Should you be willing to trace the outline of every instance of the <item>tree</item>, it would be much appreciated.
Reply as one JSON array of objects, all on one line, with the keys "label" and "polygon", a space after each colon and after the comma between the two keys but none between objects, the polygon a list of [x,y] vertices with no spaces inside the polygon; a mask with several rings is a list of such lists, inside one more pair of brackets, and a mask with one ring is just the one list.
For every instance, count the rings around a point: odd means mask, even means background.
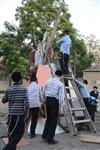
[{"label": "tree", "polygon": [[[16,61],[16,55],[18,56],[19,54],[19,60],[21,56],[22,63],[23,61],[24,63],[24,71],[26,62],[25,60],[27,57],[27,53],[24,49],[28,49],[29,46],[34,46],[32,47],[37,48],[38,42],[42,41],[45,31],[51,31],[52,29],[52,25],[57,16],[58,11],[60,6],[60,0],[23,0],[22,2],[22,6],[17,8],[16,11],[16,18],[19,22],[19,26],[17,29],[12,25],[7,23],[5,25],[8,30],[6,33],[2,33],[1,36],[1,53],[4,54],[7,59],[4,64],[8,64],[8,59],[9,61],[9,67],[12,66],[11,68],[15,67],[10,63],[12,62],[14,63],[6,54],[10,53],[9,54],[9,56],[15,56],[13,57]],[[72,40],[73,41],[71,61],[72,61],[72,68],[75,68],[77,75],[81,75],[82,74],[82,70],[84,69],[92,63],[93,59],[90,59],[90,54],[88,54],[85,46],[83,40],[81,40],[77,34],[77,30],[73,27],[73,25],[70,20],[71,15],[69,14],[68,10],[68,6],[65,4],[63,8],[62,12],[60,16],[60,21],[57,30],[57,34],[56,39],[60,38],[59,30],[61,34],[66,29],[70,31]],[[54,48],[55,47],[57,52],[59,52],[59,51],[58,47],[54,44]],[[28,41],[28,46],[26,46],[26,41]],[[7,42],[8,48],[5,43],[5,42]],[[24,53],[22,53],[22,48],[24,51]],[[7,69],[11,71],[10,67]],[[18,64],[15,60],[15,64],[17,63],[17,66]],[[82,56],[82,60],[81,62],[81,58]],[[13,39],[12,37],[13,34]],[[17,52],[18,54],[15,53]]]},{"label": "tree", "polygon": [[89,35],[88,37],[84,37],[85,43],[87,47],[88,52],[90,52],[94,55],[95,59],[95,63],[99,63],[100,61],[100,41],[96,39],[94,35]]},{"label": "tree", "polygon": [[6,66],[5,68],[7,73],[9,74],[13,72],[14,71],[16,71],[25,72],[27,63],[27,60],[24,53],[22,53],[21,49],[23,44],[23,40],[22,40],[21,36],[14,26],[7,22],[5,22],[5,26],[7,30],[7,32],[3,32],[0,36],[0,55],[2,59],[2,63]]},{"label": "tree", "polygon": [[74,38],[73,41],[73,48],[71,52],[72,53],[71,56],[71,62],[74,74],[77,76],[75,77],[82,77],[83,73],[83,70],[86,70],[84,69],[89,68],[94,61],[95,60],[94,55],[90,52],[88,53],[86,46],[83,39],[79,38]]},{"label": "tree", "polygon": [[[52,29],[52,25],[54,21],[55,20],[60,6],[59,5],[59,0],[36,0],[30,1],[23,0],[22,3],[23,4],[22,7],[19,7],[15,10],[17,11],[16,16],[16,21],[17,19],[20,23],[20,27],[22,31],[25,36],[25,38],[29,36],[32,42],[34,47],[36,48],[37,44],[41,41],[46,30],[47,31],[51,31]],[[64,26],[67,22],[67,27],[71,29],[72,25],[68,20],[69,20],[70,16],[69,12],[68,14],[68,9],[66,5],[65,4],[63,11],[62,10],[63,15],[61,17],[60,26],[58,28],[59,30],[63,30]]]}]

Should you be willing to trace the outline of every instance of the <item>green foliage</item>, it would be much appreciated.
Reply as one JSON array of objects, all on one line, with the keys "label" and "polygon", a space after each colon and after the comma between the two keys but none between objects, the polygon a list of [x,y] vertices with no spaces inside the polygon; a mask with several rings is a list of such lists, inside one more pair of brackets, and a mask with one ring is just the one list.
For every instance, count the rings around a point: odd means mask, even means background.
[{"label": "green foliage", "polygon": [[[3,32],[0,36],[0,55],[2,56],[3,62],[6,67],[5,68],[7,73],[12,73],[12,72],[17,70],[21,72],[25,72],[27,63],[27,59],[23,57],[25,55],[21,54],[21,50],[22,40],[19,36],[17,32],[12,25],[10,26],[9,22],[7,27],[7,21],[6,23],[6,27],[8,31],[9,32]],[[16,35],[15,33],[16,31]]]},{"label": "green foliage", "polygon": [[5,117],[7,114],[8,113],[0,112],[0,118]]},{"label": "green foliage", "polygon": [[[5,28],[8,30],[0,35],[0,55],[3,56],[3,62],[6,66],[6,69],[9,74],[15,70],[19,70],[23,73],[26,69],[27,63],[27,58],[28,54],[27,50],[29,46],[34,46],[32,47],[37,48],[37,44],[41,41],[42,41],[43,37],[45,31],[49,31],[53,30],[51,25],[56,18],[59,10],[59,5],[60,0],[23,0],[22,2],[22,6],[17,8],[16,11],[15,17],[19,22],[19,26],[18,28],[15,26],[7,22],[5,22]],[[63,32],[66,29],[70,31],[71,36],[73,44],[72,45],[72,53],[71,55],[72,69],[73,67],[77,76],[81,76],[83,70],[90,66],[94,59],[92,55],[93,54],[88,54],[83,40],[81,40],[77,34],[77,30],[73,27],[73,25],[70,20],[71,15],[69,14],[68,10],[68,6],[65,4],[63,8],[62,13],[60,17],[60,21],[57,30],[57,35],[56,39],[60,38],[59,31]],[[54,46],[56,49],[57,53],[59,53],[59,48],[55,43]],[[28,41],[28,43],[26,42],[24,41]]]},{"label": "green foliage", "polygon": [[83,70],[91,66],[91,65],[94,61],[95,59],[93,54],[91,53],[87,53],[87,50],[83,40],[81,39],[76,38],[74,39],[73,40],[73,45],[71,57],[71,61],[72,67],[74,71],[74,75],[75,73],[77,77],[82,77],[83,73]]},{"label": "green foliage", "polygon": [[22,6],[17,8],[16,11],[16,20],[19,20],[21,29],[24,35],[25,33],[26,37],[29,35],[30,35],[30,38],[33,44],[34,49],[35,48],[37,47],[37,43],[38,43],[42,40],[44,32],[49,30],[50,28],[51,23],[53,22],[56,17],[56,16],[58,9],[59,5],[54,5],[55,3],[58,4],[58,1],[54,0],[41,0],[43,1],[39,0],[27,1],[24,0],[22,3],[24,4]]}]

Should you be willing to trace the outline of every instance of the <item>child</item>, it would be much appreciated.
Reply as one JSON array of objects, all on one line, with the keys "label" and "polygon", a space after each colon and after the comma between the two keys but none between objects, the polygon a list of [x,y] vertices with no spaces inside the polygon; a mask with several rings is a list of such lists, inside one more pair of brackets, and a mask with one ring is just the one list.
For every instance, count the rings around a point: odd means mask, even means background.
[{"label": "child", "polygon": [[14,72],[11,77],[13,82],[13,85],[11,86],[7,89],[5,94],[2,100],[3,103],[7,103],[8,102],[9,115],[8,132],[8,144],[2,149],[5,150],[16,150],[16,145],[18,144],[22,137],[24,133],[25,123],[25,117],[28,116],[29,109],[29,105],[28,98],[27,89],[22,86],[21,83],[21,74],[18,72]]}]

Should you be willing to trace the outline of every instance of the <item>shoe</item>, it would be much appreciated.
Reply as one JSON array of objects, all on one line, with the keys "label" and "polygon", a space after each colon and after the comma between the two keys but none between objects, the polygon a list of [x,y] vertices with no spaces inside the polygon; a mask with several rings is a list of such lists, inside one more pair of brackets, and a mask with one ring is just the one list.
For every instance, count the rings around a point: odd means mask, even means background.
[{"label": "shoe", "polygon": [[30,137],[31,139],[36,137],[36,134],[30,134]]},{"label": "shoe", "polygon": [[43,141],[47,142],[47,138],[43,136],[41,136],[42,140],[45,140]]},{"label": "shoe", "polygon": [[55,140],[50,140],[52,141],[48,141],[48,144],[53,145],[53,144],[57,144],[59,142]]}]

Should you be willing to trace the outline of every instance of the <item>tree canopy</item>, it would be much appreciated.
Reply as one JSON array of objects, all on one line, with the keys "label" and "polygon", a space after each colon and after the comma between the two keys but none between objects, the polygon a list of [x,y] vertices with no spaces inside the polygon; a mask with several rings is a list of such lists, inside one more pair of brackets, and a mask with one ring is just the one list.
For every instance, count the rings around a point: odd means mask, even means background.
[{"label": "tree canopy", "polygon": [[[2,57],[3,62],[6,66],[6,70],[10,73],[14,70],[18,69],[19,68],[21,72],[24,72],[26,68],[27,64],[28,50],[28,48],[32,46],[36,49],[39,42],[42,41],[45,31],[51,31],[53,27],[52,26],[52,25],[56,18],[59,10],[61,0],[23,0],[21,6],[17,7],[15,16],[17,21],[19,22],[19,27],[17,27],[9,22],[5,22],[5,25],[6,31],[1,33],[0,38],[0,54]],[[77,33],[77,31],[73,26],[73,25],[70,20],[71,15],[68,11],[68,5],[64,3],[64,6],[60,15],[60,20],[59,24],[57,28],[57,33],[56,38],[57,40],[60,36],[60,32],[61,34],[65,29],[69,30],[72,40],[71,60],[72,64],[72,68],[74,69],[77,76],[81,76],[82,74],[83,69],[85,69],[90,66],[94,59],[93,55],[91,53],[87,53],[87,50],[83,40],[80,37]],[[54,42],[54,46],[59,53],[59,47],[57,47]]]}]

